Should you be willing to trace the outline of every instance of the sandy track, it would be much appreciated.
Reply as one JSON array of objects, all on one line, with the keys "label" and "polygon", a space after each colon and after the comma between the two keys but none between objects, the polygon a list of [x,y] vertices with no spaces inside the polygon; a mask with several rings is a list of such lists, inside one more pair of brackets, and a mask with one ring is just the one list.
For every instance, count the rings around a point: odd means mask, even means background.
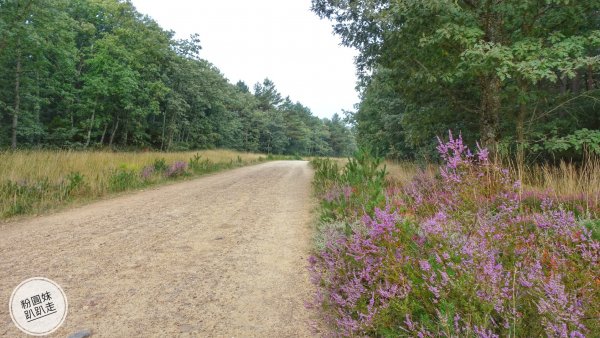
[{"label": "sandy track", "polygon": [[311,292],[305,267],[310,243],[313,200],[310,196],[311,170],[306,162],[280,161],[242,168],[210,176],[111,199],[51,215],[27,219],[0,225],[0,336],[22,336],[9,317],[7,305],[11,292],[21,281],[34,276],[47,277],[59,283],[66,292],[69,302],[69,311],[65,324],[51,336],[63,337],[81,329],[91,329],[96,337],[132,337],[167,336],[202,337],[267,337],[310,336],[307,326],[308,316],[303,304]]}]

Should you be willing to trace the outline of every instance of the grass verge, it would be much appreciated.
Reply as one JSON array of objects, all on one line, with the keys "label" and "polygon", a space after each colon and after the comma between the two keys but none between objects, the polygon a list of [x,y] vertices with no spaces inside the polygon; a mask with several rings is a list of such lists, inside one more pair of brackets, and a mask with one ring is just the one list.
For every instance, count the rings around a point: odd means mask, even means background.
[{"label": "grass verge", "polygon": [[32,151],[0,152],[0,219],[7,219],[18,215],[37,214],[76,202],[93,200],[113,193],[153,186],[164,183],[271,160],[288,159],[298,159],[290,157],[244,153],[227,150],[208,150],[192,152],[183,152],[163,153],[159,152],[61,151]]}]

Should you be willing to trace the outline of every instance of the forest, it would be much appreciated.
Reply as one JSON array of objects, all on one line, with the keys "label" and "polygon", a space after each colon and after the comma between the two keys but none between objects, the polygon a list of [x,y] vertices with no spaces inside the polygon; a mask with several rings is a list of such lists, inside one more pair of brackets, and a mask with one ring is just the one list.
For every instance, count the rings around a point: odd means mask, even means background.
[{"label": "forest", "polygon": [[362,1],[312,0],[313,11],[321,17],[331,20],[334,30],[345,45],[358,49],[357,68],[360,76],[361,102],[354,117],[359,145],[369,145],[390,158],[428,160],[435,156],[438,135],[447,135],[448,130],[460,132],[469,145],[478,140],[498,154],[529,162],[565,160],[581,160],[583,155],[600,154],[599,66],[600,30],[600,1],[536,0],[502,1],[495,0],[425,1],[402,1],[370,0]]},{"label": "forest", "polygon": [[210,62],[202,58],[200,37],[194,34],[187,39],[175,39],[175,33],[162,28],[151,18],[138,12],[129,1],[109,0],[0,0],[0,148],[96,149],[107,148],[128,150],[151,149],[166,151],[221,148],[262,153],[334,156],[348,155],[354,150],[354,138],[344,119],[336,114],[330,119],[321,119],[313,115],[309,108],[282,95],[268,78],[254,85],[253,91],[242,81],[233,84]]}]

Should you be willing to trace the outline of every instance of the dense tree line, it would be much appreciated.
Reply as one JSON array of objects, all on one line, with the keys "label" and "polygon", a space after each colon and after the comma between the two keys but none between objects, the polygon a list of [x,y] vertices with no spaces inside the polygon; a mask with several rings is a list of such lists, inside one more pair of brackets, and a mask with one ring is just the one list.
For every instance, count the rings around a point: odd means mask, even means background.
[{"label": "dense tree line", "polygon": [[600,97],[598,89],[600,54],[600,1],[540,0],[358,0],[313,0],[313,11],[322,17],[333,21],[335,32],[340,35],[344,44],[358,49],[357,67],[360,75],[361,103],[354,117],[357,126],[359,143],[375,147],[389,156],[401,158],[427,157],[435,151],[436,135],[445,135],[448,129],[461,132],[470,143],[479,140],[494,151],[518,157],[520,161],[541,159],[576,158],[584,154],[583,149],[600,154]]},{"label": "dense tree line", "polygon": [[223,147],[247,151],[317,155],[345,155],[353,149],[353,136],[340,116],[322,120],[314,116],[307,107],[282,97],[271,80],[256,84],[253,94],[243,81],[231,85],[215,66],[200,58],[200,41],[196,35],[184,40],[175,40],[173,32],[166,31],[150,18],[138,12],[129,1],[107,0],[0,0],[0,147],[70,147],[77,148],[100,147],[139,148],[150,147],[165,150]]}]

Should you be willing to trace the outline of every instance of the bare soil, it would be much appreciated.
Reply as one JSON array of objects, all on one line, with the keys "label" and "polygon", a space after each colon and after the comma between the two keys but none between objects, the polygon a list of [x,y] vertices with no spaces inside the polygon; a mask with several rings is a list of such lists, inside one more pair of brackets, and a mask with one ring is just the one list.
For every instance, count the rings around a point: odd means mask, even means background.
[{"label": "bare soil", "polygon": [[13,289],[25,279],[38,276],[49,278],[60,284],[68,296],[69,310],[65,323],[51,337],[64,337],[83,329],[90,329],[95,337],[296,337],[311,336],[308,328],[309,312],[303,307],[311,292],[306,267],[314,216],[310,185],[313,174],[306,161],[280,161],[242,168],[197,179],[113,198],[50,215],[19,220],[0,224],[0,336],[16,337],[24,335],[13,325],[8,312],[8,302]]}]

